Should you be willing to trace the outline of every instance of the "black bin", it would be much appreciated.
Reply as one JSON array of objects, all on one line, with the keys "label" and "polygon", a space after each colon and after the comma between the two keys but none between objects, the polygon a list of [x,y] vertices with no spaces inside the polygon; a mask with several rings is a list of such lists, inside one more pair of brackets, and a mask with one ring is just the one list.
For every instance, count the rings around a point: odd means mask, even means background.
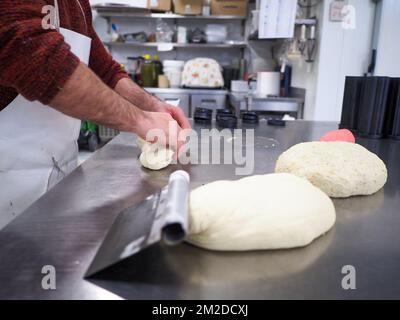
[{"label": "black bin", "polygon": [[390,86],[387,104],[386,118],[385,127],[386,135],[390,138],[400,140],[400,78],[392,78],[390,82]]},{"label": "black bin", "polygon": [[365,77],[356,77],[348,76],[345,81],[345,85],[342,110],[341,121],[339,127],[341,129],[348,129],[356,133],[358,128],[358,120],[360,101],[362,93]]},{"label": "black bin", "polygon": [[359,136],[371,138],[382,138],[385,134],[385,118],[390,82],[390,77],[368,77],[364,79],[358,113],[358,121],[356,134]]}]

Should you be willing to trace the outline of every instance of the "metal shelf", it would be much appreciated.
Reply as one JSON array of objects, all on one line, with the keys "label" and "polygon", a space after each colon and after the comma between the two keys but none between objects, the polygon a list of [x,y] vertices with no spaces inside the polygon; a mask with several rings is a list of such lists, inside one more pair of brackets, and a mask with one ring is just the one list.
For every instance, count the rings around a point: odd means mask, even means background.
[{"label": "metal shelf", "polygon": [[[199,44],[191,43],[172,43],[173,48],[228,48],[244,48],[247,46],[246,43],[224,43],[220,44],[204,43]],[[117,47],[154,47],[156,48],[160,45],[162,45],[162,43],[133,43],[113,42],[104,42],[104,45],[108,46]]]},{"label": "metal shelf", "polygon": [[315,19],[296,19],[295,22],[296,25],[315,25],[317,24],[317,20]]},{"label": "metal shelf", "polygon": [[212,16],[192,15],[194,16],[186,15],[181,15],[170,13],[152,13],[147,10],[138,12],[137,8],[124,7],[118,6],[103,6],[97,5],[91,7],[97,11],[100,16],[105,17],[123,17],[130,18],[153,19],[161,18],[164,19],[177,19],[200,20],[244,20],[247,18],[244,16],[231,16],[227,15],[219,16]]}]

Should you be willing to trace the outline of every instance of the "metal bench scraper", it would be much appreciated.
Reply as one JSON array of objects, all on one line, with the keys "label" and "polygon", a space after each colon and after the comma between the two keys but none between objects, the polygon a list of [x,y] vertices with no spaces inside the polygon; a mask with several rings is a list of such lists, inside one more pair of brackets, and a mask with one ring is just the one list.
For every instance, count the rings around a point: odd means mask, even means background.
[{"label": "metal bench scraper", "polygon": [[174,245],[183,241],[186,236],[188,227],[188,214],[189,186],[190,178],[187,172],[180,170],[172,173],[170,176],[168,185],[156,193],[147,197],[146,199],[137,205],[128,208],[121,212],[117,217],[96,254],[85,276],[88,277],[117,263],[135,254],[153,244],[157,242],[162,241],[168,245]]}]

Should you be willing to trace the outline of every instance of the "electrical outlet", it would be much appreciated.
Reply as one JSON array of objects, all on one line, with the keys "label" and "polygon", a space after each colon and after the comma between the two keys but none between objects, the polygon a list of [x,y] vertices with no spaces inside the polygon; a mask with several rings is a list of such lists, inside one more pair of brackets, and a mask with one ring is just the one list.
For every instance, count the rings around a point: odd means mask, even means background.
[{"label": "electrical outlet", "polygon": [[342,22],[344,18],[343,11],[344,6],[345,8],[346,2],[347,1],[342,1],[336,0],[330,3],[330,21],[335,22]]}]

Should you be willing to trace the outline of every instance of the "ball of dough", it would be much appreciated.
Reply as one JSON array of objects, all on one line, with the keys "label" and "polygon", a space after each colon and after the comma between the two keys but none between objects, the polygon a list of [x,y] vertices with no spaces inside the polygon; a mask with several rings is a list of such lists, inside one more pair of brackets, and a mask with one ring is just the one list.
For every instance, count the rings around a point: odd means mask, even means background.
[{"label": "ball of dough", "polygon": [[190,195],[189,230],[188,242],[201,247],[214,250],[226,250],[235,251],[288,248],[306,246],[333,226],[336,217],[334,205],[328,196],[305,179],[289,174],[283,174],[270,174],[247,177],[236,181],[217,181],[200,187],[192,191]]},{"label": "ball of dough", "polygon": [[308,142],[297,144],[281,154],[276,164],[275,172],[279,173],[282,172],[291,173],[307,179],[316,186],[332,197],[347,197],[355,195],[369,195],[374,193],[383,187],[387,180],[387,170],[385,165],[379,157],[358,144],[345,142]]},{"label": "ball of dough", "polygon": [[160,170],[166,167],[171,163],[173,159],[174,151],[168,148],[155,144],[149,143],[142,139],[138,138],[138,144],[142,151],[139,160],[142,166],[149,169],[154,170]]}]

